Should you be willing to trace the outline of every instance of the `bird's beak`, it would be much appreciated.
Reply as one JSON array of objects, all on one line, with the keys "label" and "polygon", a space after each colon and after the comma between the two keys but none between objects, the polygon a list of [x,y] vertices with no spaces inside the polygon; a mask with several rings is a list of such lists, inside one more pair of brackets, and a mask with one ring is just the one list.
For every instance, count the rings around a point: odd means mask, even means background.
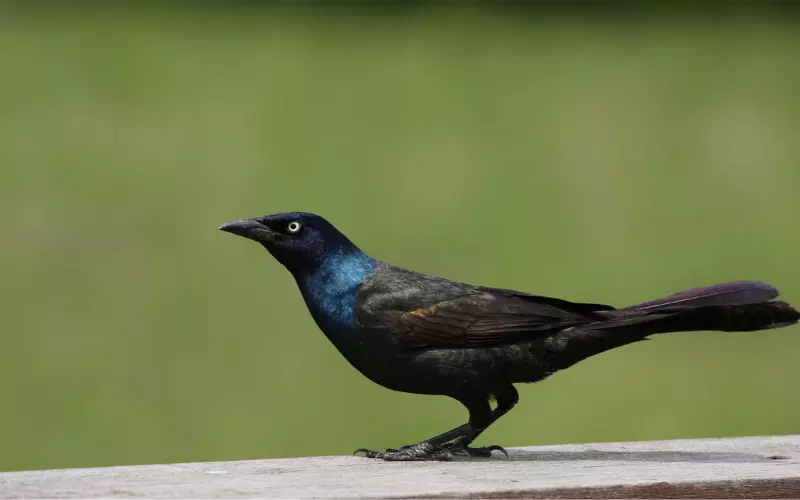
[{"label": "bird's beak", "polygon": [[262,242],[272,240],[272,231],[266,226],[260,222],[258,218],[248,218],[226,222],[216,229],[238,235],[255,241]]}]

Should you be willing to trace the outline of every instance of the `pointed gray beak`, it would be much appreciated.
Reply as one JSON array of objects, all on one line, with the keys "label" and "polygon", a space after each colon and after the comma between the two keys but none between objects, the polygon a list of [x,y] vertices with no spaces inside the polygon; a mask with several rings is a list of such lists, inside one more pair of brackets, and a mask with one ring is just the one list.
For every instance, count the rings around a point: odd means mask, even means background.
[{"label": "pointed gray beak", "polygon": [[218,227],[218,230],[227,232],[260,242],[272,240],[272,231],[258,220],[258,218],[248,218],[227,222]]}]

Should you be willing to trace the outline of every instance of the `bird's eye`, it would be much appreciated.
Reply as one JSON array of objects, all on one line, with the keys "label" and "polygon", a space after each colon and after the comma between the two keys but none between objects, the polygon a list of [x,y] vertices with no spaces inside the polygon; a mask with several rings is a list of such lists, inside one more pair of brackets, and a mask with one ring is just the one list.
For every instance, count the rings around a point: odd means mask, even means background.
[{"label": "bird's eye", "polygon": [[301,224],[297,221],[291,221],[287,226],[287,231],[292,234],[295,234],[299,232],[301,228]]}]

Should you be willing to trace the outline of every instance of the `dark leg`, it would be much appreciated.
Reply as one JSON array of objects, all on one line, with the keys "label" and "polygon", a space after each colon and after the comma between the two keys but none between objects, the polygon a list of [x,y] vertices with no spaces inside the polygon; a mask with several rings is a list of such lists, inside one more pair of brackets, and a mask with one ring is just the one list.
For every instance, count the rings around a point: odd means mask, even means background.
[{"label": "dark leg", "polygon": [[514,387],[510,385],[494,393],[497,403],[497,409],[491,410],[486,397],[462,397],[457,399],[469,410],[470,419],[468,423],[417,444],[404,447],[400,450],[390,449],[384,452],[362,449],[357,450],[356,453],[363,453],[370,458],[380,458],[386,460],[446,460],[456,456],[491,456],[491,451],[498,450],[505,452],[500,446],[494,446],[479,448],[469,448],[469,444],[490,425],[511,409],[518,400],[518,394]]},{"label": "dark leg", "polygon": [[392,449],[381,452],[359,448],[355,453],[364,453],[367,458],[377,458],[392,461],[435,460],[446,460],[453,454],[448,451],[460,447],[456,444],[465,438],[470,443],[478,431],[487,427],[491,421],[492,412],[486,397],[470,395],[456,398],[468,409],[470,418],[468,423],[432,438],[413,445],[407,446],[398,450]]},{"label": "dark leg", "polygon": [[518,392],[512,384],[494,392],[497,403],[497,407],[491,412],[491,420],[488,425],[477,431],[470,438],[469,434],[457,439],[457,446],[466,450],[468,455],[473,456],[481,456],[490,457],[492,451],[501,451],[507,456],[505,449],[497,445],[492,445],[487,447],[469,448],[469,445],[484,431],[491,425],[513,408],[519,400]]},{"label": "dark leg", "polygon": [[[519,399],[518,392],[512,384],[494,393],[497,403],[497,407],[492,412],[490,425],[497,421],[501,417],[510,411],[517,403]],[[478,434],[478,435],[486,429],[485,427]]]},{"label": "dark leg", "polygon": [[[494,392],[494,396],[497,402],[497,406],[491,413],[490,420],[487,426],[477,431],[469,442],[463,444],[468,445],[489,426],[513,408],[517,403],[519,399],[518,392],[512,384]],[[443,444],[451,442],[457,439],[463,439],[469,435],[471,427],[470,423],[468,423],[428,440],[430,442]],[[470,408],[464,403],[468,409]]]}]

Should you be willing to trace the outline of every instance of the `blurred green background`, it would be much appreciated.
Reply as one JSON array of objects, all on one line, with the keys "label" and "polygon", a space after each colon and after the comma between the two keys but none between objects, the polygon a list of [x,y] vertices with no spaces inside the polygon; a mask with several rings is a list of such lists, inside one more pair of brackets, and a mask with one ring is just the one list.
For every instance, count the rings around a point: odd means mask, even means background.
[{"label": "blurred green background", "polygon": [[[448,398],[393,393],[366,380],[345,362],[314,325],[289,274],[256,244],[214,230],[227,219],[294,210],[323,213],[372,256],[406,267],[463,281],[621,306],[689,287],[736,279],[760,279],[778,286],[785,299],[800,304],[800,233],[800,31],[791,16],[747,14],[717,19],[706,14],[636,15],[443,7],[378,11],[196,6],[179,1],[167,7],[45,8],[0,4],[0,395],[0,466],[2,470],[351,453],[357,447],[382,448],[412,443],[463,423],[467,412]],[[800,433],[800,329],[796,327],[749,334],[699,333],[672,335],[598,356],[536,385],[522,385],[519,406],[479,440],[508,446],[572,442]]]}]

